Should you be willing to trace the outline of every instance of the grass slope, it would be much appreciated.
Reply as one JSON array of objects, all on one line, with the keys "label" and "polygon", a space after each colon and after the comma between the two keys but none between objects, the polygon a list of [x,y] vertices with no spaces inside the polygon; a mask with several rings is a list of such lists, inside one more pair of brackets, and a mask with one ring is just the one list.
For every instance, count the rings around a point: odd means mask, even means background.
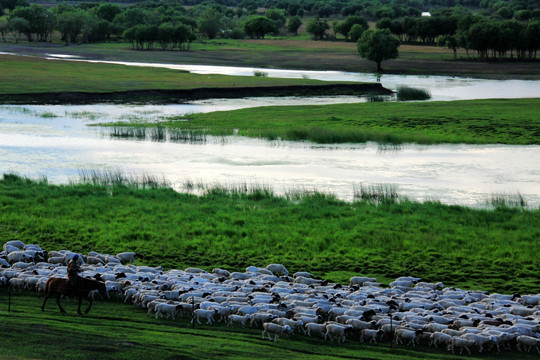
[{"label": "grass slope", "polygon": [[0,94],[42,93],[47,92],[108,92],[132,90],[159,89],[189,89],[211,87],[238,87],[328,84],[327,82],[305,79],[281,79],[277,78],[215,75],[206,75],[192,74],[176,70],[93,63],[53,60],[22,56],[0,55]]},{"label": "grass slope", "polygon": [[[231,135],[237,131],[238,135],[271,139],[302,140],[325,143],[376,141],[383,143],[402,143],[411,142],[423,144],[446,143],[460,143],[483,144],[493,143],[510,144],[540,144],[540,118],[537,113],[540,103],[540,99],[497,99],[495,100],[475,100],[465,101],[414,103],[396,103],[390,102],[380,103],[346,104],[315,106],[274,106],[190,115],[182,118],[173,118],[162,125],[174,128],[198,131],[216,135]],[[112,126],[141,126],[141,124],[117,123]]]},{"label": "grass slope", "polygon": [[442,281],[449,286],[505,292],[539,293],[540,289],[538,270],[540,266],[540,210],[500,207],[493,210],[482,210],[436,203],[387,202],[377,205],[367,202],[347,203],[326,195],[317,194],[291,199],[275,196],[269,191],[258,190],[232,194],[219,190],[211,190],[204,196],[181,194],[167,188],[137,189],[132,186],[67,185],[55,186],[6,174],[0,182],[0,243],[13,239],[19,239],[26,243],[36,243],[49,250],[68,249],[84,253],[91,251],[116,254],[121,251],[134,251],[146,255],[146,263],[173,268],[196,266],[205,268],[222,267],[231,270],[240,270],[249,265],[263,266],[276,262],[283,263],[292,271],[307,270],[330,280],[345,282],[354,274],[376,275],[382,282],[404,275],[417,275],[428,281]]},{"label": "grass slope", "polygon": [[[54,301],[48,303],[45,313],[40,310],[42,299],[30,293],[12,293],[12,312],[7,312],[7,291],[4,287],[0,293],[0,359],[149,359],[291,359],[337,359],[378,359],[382,360],[413,359],[456,359],[455,355],[428,347],[410,348],[395,345],[391,350],[388,343],[364,345],[351,341],[338,345],[301,335],[295,335],[290,338],[279,338],[276,343],[261,339],[261,330],[256,329],[228,328],[220,324],[211,326],[199,325],[192,329],[187,319],[172,321],[148,318],[144,310],[115,302],[95,301],[90,313],[84,317],[76,316],[76,301],[62,300],[67,315],[60,314]],[[494,360],[504,359],[527,360],[536,358],[534,354],[505,352],[498,354],[492,352],[485,354],[476,354],[467,358],[473,359]]]}]

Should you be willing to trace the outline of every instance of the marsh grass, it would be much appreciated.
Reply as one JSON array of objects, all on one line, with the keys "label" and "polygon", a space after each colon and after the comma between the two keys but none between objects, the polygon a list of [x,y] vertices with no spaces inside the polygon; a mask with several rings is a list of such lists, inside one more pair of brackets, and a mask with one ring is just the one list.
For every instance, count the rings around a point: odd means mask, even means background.
[{"label": "marsh grass", "polygon": [[205,131],[195,130],[184,130],[172,128],[168,130],[168,135],[169,141],[174,142],[182,143],[199,144],[205,144],[207,139]]},{"label": "marsh grass", "polygon": [[402,101],[423,100],[427,100],[431,98],[431,94],[428,90],[419,88],[415,88],[406,86],[401,86],[397,88],[397,100]]},{"label": "marsh grass", "polygon": [[39,116],[42,118],[55,118],[59,116],[51,112],[44,112],[46,113],[41,113]]},{"label": "marsh grass", "polygon": [[115,126],[111,128],[108,128],[108,132],[109,136],[116,138],[137,139],[142,140],[146,139],[146,127],[117,127]]},{"label": "marsh grass", "polygon": [[374,102],[382,102],[389,101],[389,96],[382,95],[374,93],[369,93],[365,95],[366,101],[369,102],[373,103]]},{"label": "marsh grass", "polygon": [[364,201],[377,204],[384,203],[394,203],[398,201],[401,197],[398,193],[396,185],[390,184],[381,184],[369,185],[362,184],[358,185],[353,185],[353,198],[358,201]]},{"label": "marsh grass", "polygon": [[521,193],[517,192],[516,193],[498,194],[492,194],[485,203],[488,205],[494,207],[514,207],[527,208],[527,202],[524,198]]},{"label": "marsh grass", "polygon": [[106,170],[102,171],[94,170],[80,170],[78,180],[71,183],[72,186],[76,186],[82,184],[88,184],[93,186],[108,187],[125,187],[137,189],[143,188],[141,189],[149,188],[153,189],[166,188],[170,187],[170,183],[164,178],[160,178],[156,176],[146,173],[136,174],[138,173],[130,173],[120,170]]},{"label": "marsh grass", "polygon": [[68,116],[75,118],[79,118],[91,120],[94,120],[99,117],[106,117],[102,114],[86,111],[81,111],[83,112],[65,112],[65,115]]},{"label": "marsh grass", "polygon": [[268,73],[260,70],[254,70],[253,73],[255,77],[264,77],[262,78],[268,77]]},{"label": "marsh grass", "polygon": [[159,126],[152,127],[148,129],[149,131],[149,136],[152,141],[161,142],[162,142],[166,141],[167,135],[166,129],[162,126],[157,125]]}]

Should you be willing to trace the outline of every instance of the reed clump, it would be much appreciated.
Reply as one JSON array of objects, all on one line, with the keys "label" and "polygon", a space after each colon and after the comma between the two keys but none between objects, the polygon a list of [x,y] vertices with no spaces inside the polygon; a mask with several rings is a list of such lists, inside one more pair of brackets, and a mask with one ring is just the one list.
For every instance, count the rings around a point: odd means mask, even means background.
[{"label": "reed clump", "polygon": [[423,100],[427,100],[431,98],[431,94],[428,90],[419,88],[415,88],[406,86],[401,86],[397,88],[397,100],[402,101]]}]

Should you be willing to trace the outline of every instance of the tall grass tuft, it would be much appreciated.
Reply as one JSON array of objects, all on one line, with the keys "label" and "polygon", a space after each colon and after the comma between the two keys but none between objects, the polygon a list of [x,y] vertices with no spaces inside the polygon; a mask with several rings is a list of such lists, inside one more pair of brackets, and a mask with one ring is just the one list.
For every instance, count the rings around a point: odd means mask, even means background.
[{"label": "tall grass tuft", "polygon": [[150,128],[149,133],[150,131],[150,139],[153,141],[162,142],[166,140],[166,131],[164,127],[158,125],[158,126]]},{"label": "tall grass tuft", "polygon": [[168,130],[169,136],[169,140],[172,142],[177,142],[195,144],[205,144],[207,139],[206,138],[206,134],[204,131],[196,130],[189,130],[173,129]]},{"label": "tall grass tuft", "polygon": [[120,186],[139,189],[150,188],[154,189],[161,188],[170,188],[170,183],[165,178],[161,178],[147,173],[138,174],[132,173],[130,174],[120,170],[107,170],[103,171],[95,170],[79,170],[79,180],[73,184],[75,185],[80,184],[89,184],[95,186],[102,186],[109,187]]},{"label": "tall grass tuft", "polygon": [[365,95],[365,97],[367,102],[384,102],[388,100],[388,96],[374,93],[369,93]]},{"label": "tall grass tuft", "polygon": [[339,143],[345,143],[349,142],[354,143],[360,143],[368,141],[366,134],[360,130],[348,129],[338,129],[312,128],[300,127],[288,130],[286,134],[286,139],[296,141],[309,140],[318,143],[326,144]]},{"label": "tall grass tuft", "polygon": [[268,73],[263,71],[258,70],[254,70],[253,73],[255,77],[268,77]]},{"label": "tall grass tuft", "polygon": [[397,191],[397,187],[395,185],[389,184],[365,185],[361,184],[359,187],[354,184],[353,191],[353,197],[355,200],[364,201],[371,203],[395,203],[400,197]]},{"label": "tall grass tuft", "polygon": [[58,117],[57,115],[51,112],[47,112],[40,114],[40,117],[43,118],[54,118]]},{"label": "tall grass tuft", "polygon": [[397,88],[397,100],[401,101],[422,100],[426,100],[431,98],[431,95],[429,91],[425,89],[415,88],[410,87],[406,86],[401,86]]},{"label": "tall grass tuft", "polygon": [[527,207],[527,202],[523,197],[521,193],[517,192],[513,194],[494,194],[486,201],[487,205],[490,205],[494,207],[519,207],[523,208]]}]

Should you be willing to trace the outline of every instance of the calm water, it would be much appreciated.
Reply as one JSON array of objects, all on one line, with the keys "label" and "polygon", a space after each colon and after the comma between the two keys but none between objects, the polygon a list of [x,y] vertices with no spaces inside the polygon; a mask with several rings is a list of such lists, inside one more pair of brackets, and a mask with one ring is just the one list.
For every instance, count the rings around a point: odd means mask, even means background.
[{"label": "calm water", "polygon": [[[165,116],[239,108],[277,102],[284,104],[305,103],[306,99],[257,99],[209,100],[186,105],[150,106],[102,105],[67,106],[0,106],[0,173],[14,172],[36,178],[45,175],[52,183],[64,183],[77,178],[81,170],[89,169],[106,170],[120,170],[132,174],[148,173],[165,178],[180,191],[187,180],[209,184],[237,184],[243,182],[250,184],[271,186],[278,193],[294,190],[316,190],[334,193],[341,198],[349,200],[353,198],[353,188],[359,185],[394,184],[400,194],[416,200],[437,199],[445,203],[481,206],[493,194],[508,194],[520,192],[531,206],[540,206],[540,146],[462,145],[445,145],[431,146],[407,145],[398,151],[383,151],[374,143],[358,145],[317,145],[295,142],[275,142],[237,137],[215,138],[210,137],[204,145],[167,142],[120,140],[111,138],[100,128],[86,125],[107,121],[126,120],[132,121],[143,120],[159,121]],[[316,103],[331,103],[348,99],[341,98],[318,98],[310,100]]]},{"label": "calm water", "polygon": [[443,76],[413,75],[399,75],[385,74],[379,77],[375,74],[334,71],[320,71],[276,69],[239,67],[169,64],[87,60],[67,58],[63,55],[49,54],[51,59],[56,59],[117,64],[133,66],[166,68],[180,70],[187,70],[194,73],[203,74],[216,74],[246,76],[254,76],[254,71],[261,71],[267,73],[269,77],[290,78],[306,78],[329,81],[381,82],[384,87],[395,91],[399,86],[410,86],[428,89],[432,96],[431,101],[444,100],[460,100],[498,98],[523,98],[540,97],[540,81],[532,80],[495,80],[455,77]]}]

